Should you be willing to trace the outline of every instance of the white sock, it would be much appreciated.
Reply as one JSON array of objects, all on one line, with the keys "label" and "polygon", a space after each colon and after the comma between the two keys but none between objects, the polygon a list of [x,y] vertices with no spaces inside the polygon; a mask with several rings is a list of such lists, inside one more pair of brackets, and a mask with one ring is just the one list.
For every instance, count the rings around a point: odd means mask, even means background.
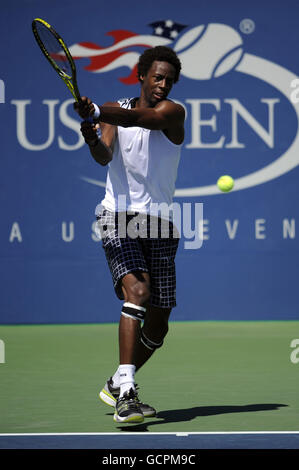
[{"label": "white sock", "polygon": [[118,388],[120,387],[120,383],[119,370],[117,369],[115,373],[112,377],[113,386],[114,388]]},{"label": "white sock", "polygon": [[118,367],[120,386],[120,396],[121,398],[124,394],[124,393],[128,391],[132,388],[135,390],[135,383],[134,378],[136,367],[135,365],[131,364],[123,364]]}]

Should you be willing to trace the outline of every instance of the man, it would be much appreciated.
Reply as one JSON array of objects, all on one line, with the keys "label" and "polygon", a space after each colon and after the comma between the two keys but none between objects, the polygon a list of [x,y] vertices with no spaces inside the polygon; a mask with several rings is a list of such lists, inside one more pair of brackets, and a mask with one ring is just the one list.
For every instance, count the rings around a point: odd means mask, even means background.
[{"label": "man", "polygon": [[[100,393],[100,398],[106,403],[115,407],[114,421],[130,423],[142,422],[145,417],[156,415],[155,409],[139,401],[135,383],[135,372],[141,368],[157,348],[161,347],[168,330],[168,320],[172,307],[176,306],[175,293],[175,267],[174,260],[178,244],[171,221],[168,238],[163,237],[162,219],[153,215],[151,209],[156,203],[171,205],[184,134],[184,107],[166,98],[174,85],[178,80],[181,67],[180,61],[173,50],[163,46],[148,49],[139,57],[138,76],[141,86],[140,97],[97,106],[87,97],[82,98],[82,103],[76,103],[74,107],[83,119],[93,117],[94,123],[85,120],[81,125],[81,131],[95,161],[102,165],[109,165],[105,197],[96,210],[103,245],[118,297],[124,301],[119,324],[119,367],[114,375],[109,379]],[[158,236],[152,237],[147,227],[145,237],[128,234],[120,235],[120,217],[126,215],[126,230],[137,213],[146,217],[143,221],[158,222]]]}]

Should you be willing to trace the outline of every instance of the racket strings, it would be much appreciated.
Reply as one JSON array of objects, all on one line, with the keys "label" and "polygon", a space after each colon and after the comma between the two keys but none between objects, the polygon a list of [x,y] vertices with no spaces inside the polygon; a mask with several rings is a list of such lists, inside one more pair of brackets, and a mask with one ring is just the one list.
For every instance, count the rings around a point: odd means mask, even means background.
[{"label": "racket strings", "polygon": [[68,76],[72,76],[72,70],[67,56],[61,44],[54,34],[47,28],[43,24],[39,23],[36,26],[39,37],[51,58],[63,74],[67,74]]}]

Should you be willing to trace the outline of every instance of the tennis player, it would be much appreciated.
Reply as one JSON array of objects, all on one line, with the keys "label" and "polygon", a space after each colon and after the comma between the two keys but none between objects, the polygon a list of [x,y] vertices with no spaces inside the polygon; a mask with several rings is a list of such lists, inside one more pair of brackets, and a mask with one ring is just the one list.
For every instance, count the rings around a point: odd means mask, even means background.
[{"label": "tennis player", "polygon": [[[95,124],[85,121],[81,123],[81,131],[95,161],[102,165],[109,164],[105,197],[97,207],[96,212],[103,245],[117,296],[124,301],[119,322],[119,367],[100,392],[100,398],[107,404],[115,407],[114,422],[137,423],[156,415],[155,409],[139,400],[135,380],[135,374],[161,345],[168,331],[168,320],[172,309],[176,304],[176,288],[175,257],[179,240],[178,233],[170,218],[151,210],[159,204],[171,206],[184,134],[184,107],[167,98],[172,86],[178,81],[181,68],[180,61],[172,49],[162,46],[147,49],[140,57],[138,67],[138,76],[141,86],[140,97],[111,102],[98,106],[85,96],[74,107],[82,119],[93,117]],[[168,230],[164,230],[163,223],[167,220]],[[157,230],[152,236],[153,224]]]}]

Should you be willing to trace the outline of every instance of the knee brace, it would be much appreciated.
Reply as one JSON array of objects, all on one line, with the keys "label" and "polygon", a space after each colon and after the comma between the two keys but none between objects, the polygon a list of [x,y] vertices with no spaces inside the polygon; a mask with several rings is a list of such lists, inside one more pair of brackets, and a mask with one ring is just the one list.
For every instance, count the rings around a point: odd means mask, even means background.
[{"label": "knee brace", "polygon": [[142,327],[141,331],[141,335],[140,338],[143,345],[149,349],[153,351],[159,348],[163,345],[164,340],[163,340],[159,343],[157,343],[147,338],[144,333]]},{"label": "knee brace", "polygon": [[146,310],[144,307],[133,304],[129,302],[125,302],[123,305],[121,315],[132,318],[135,320],[140,320],[140,321],[144,320]]}]

